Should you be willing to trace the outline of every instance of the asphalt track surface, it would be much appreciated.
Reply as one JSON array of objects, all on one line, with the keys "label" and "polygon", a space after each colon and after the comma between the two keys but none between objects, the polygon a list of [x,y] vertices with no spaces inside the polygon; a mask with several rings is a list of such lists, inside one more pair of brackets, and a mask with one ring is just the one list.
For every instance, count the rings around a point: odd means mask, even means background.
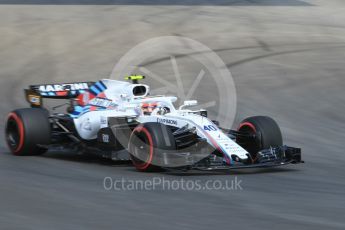
[{"label": "asphalt track surface", "polygon": [[[233,1],[144,1],[48,1],[0,0],[0,117],[4,121],[7,111],[26,106],[21,90],[31,83],[93,80],[108,76],[117,60],[136,44],[153,37],[169,35],[185,36],[199,41],[216,51],[231,71],[236,85],[238,104],[236,122],[247,116],[260,114],[274,117],[280,123],[286,144],[301,147],[306,164],[286,167],[278,169],[233,171],[228,173],[176,173],[146,174],[137,172],[130,165],[113,163],[97,158],[88,158],[67,153],[51,152],[41,157],[17,157],[11,156],[2,140],[0,162],[0,229],[211,229],[345,229],[344,123],[345,99],[345,3],[339,0]],[[153,191],[106,191],[103,187],[103,180],[106,176],[116,179],[151,180],[154,176],[168,180],[201,180],[202,184],[209,180],[242,180],[242,190],[232,191],[217,190],[207,191],[164,191],[161,187]],[[162,78],[168,78],[170,74],[163,74]],[[5,126],[1,121],[0,128]]]}]

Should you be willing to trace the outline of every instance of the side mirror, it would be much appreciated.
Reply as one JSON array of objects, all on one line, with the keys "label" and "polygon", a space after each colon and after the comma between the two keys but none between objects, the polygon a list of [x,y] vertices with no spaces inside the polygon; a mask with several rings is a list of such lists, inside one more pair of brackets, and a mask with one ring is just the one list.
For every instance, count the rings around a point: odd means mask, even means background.
[{"label": "side mirror", "polygon": [[180,110],[181,110],[185,107],[196,106],[198,104],[197,100],[188,100],[186,101],[183,102],[183,105],[180,106],[179,109]]}]

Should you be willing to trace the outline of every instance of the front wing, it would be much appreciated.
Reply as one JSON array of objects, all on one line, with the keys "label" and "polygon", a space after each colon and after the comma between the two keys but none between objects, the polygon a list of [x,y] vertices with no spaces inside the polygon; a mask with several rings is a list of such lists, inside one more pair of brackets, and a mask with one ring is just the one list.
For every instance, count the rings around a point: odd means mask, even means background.
[{"label": "front wing", "polygon": [[232,169],[255,168],[264,168],[281,166],[291,164],[295,164],[304,163],[301,156],[301,150],[302,149],[288,146],[282,146],[278,147],[273,147],[269,149],[262,150],[257,153],[256,159],[252,159],[252,161],[244,163],[242,162],[235,162],[231,165],[227,165],[222,162],[215,162],[209,161],[209,165],[205,164],[197,164],[192,167],[192,169],[205,170],[221,170]]},{"label": "front wing", "polygon": [[[202,160],[184,167],[171,167],[167,166],[163,168],[171,170],[202,170],[206,171],[219,170],[244,169],[245,168],[267,168],[287,165],[290,164],[295,164],[304,163],[301,157],[301,149],[287,146],[282,146],[278,147],[274,147],[260,151],[256,155],[256,159],[250,159],[246,162],[234,161],[230,165],[223,157],[217,157],[213,154],[210,155]],[[186,160],[186,162],[191,162],[190,160]]]}]

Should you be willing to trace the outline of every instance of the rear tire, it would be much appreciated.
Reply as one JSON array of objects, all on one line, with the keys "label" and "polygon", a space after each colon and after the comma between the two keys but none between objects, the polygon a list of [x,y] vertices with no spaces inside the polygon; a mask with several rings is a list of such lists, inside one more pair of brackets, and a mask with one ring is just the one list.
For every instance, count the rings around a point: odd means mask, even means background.
[{"label": "rear tire", "polygon": [[238,131],[250,133],[255,135],[255,139],[250,139],[238,137],[237,142],[250,153],[253,159],[255,159],[257,154],[260,150],[267,149],[273,147],[282,146],[283,144],[282,136],[281,131],[278,125],[272,118],[265,116],[255,116],[244,119],[239,126]]},{"label": "rear tire", "polygon": [[20,156],[36,155],[40,155],[46,152],[47,148],[40,147],[39,145],[46,145],[50,143],[51,139],[51,128],[49,120],[47,111],[43,109],[35,108],[26,108],[24,109],[19,109],[12,112],[8,115],[6,127],[5,131],[6,141],[10,150],[11,150],[12,154]]},{"label": "rear tire", "polygon": [[176,145],[174,137],[171,130],[168,126],[158,123],[146,123],[138,126],[134,129],[131,135],[129,142],[129,150],[132,162],[136,169],[143,172],[162,171],[162,169],[159,165],[158,157],[161,151],[170,150],[176,150]]}]

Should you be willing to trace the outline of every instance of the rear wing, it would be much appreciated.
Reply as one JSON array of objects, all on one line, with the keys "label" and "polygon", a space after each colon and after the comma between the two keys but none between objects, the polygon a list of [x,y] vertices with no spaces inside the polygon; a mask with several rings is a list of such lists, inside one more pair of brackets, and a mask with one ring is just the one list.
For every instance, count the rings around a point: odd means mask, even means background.
[{"label": "rear wing", "polygon": [[95,82],[78,82],[74,83],[52,84],[30,85],[29,89],[25,89],[26,100],[30,103],[32,107],[41,107],[43,103],[42,102],[42,98],[61,99],[69,99],[76,98],[80,94],[86,92],[91,86],[95,84]]}]

